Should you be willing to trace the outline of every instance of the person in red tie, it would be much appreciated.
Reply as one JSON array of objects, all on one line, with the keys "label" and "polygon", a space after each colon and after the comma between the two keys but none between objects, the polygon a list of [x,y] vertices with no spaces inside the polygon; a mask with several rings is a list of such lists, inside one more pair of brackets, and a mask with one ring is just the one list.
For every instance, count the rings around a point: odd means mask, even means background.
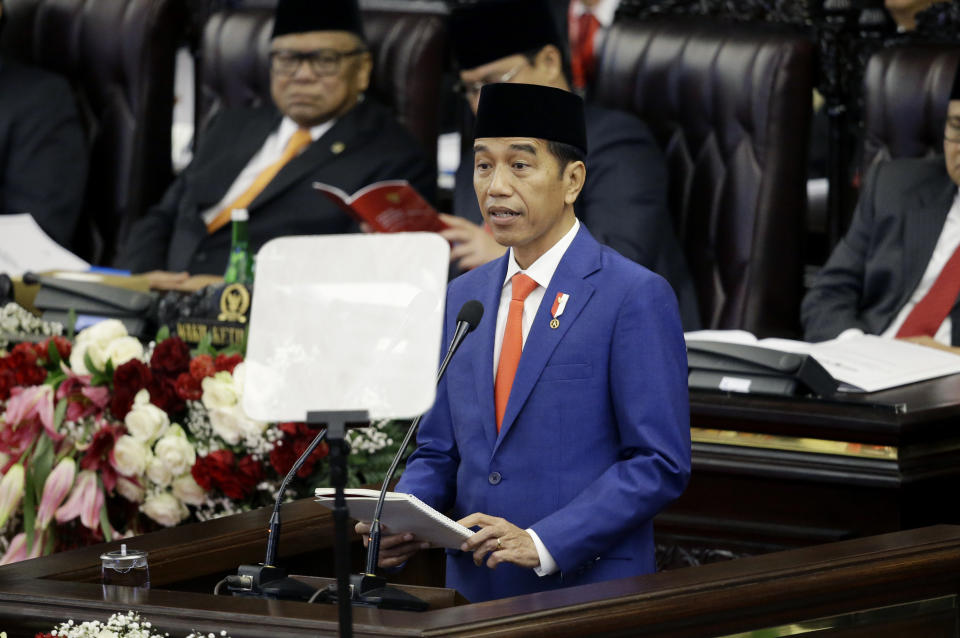
[{"label": "person in red tie", "polygon": [[[666,280],[599,243],[574,215],[574,204],[585,182],[587,145],[582,99],[570,92],[540,85],[499,83],[483,87],[479,102],[473,165],[475,193],[494,238],[509,249],[506,254],[453,280],[447,292],[445,339],[450,340],[459,307],[470,298],[480,300],[486,311],[474,334],[465,340],[438,387],[436,403],[421,421],[416,447],[395,490],[409,493],[479,531],[447,557],[447,584],[474,602],[649,573],[655,569],[652,518],[684,490],[691,467],[686,352],[676,300]],[[395,567],[423,546],[412,535],[393,529],[381,542],[381,567]],[[370,528],[361,522],[356,530],[365,534]]]},{"label": "person in red tie", "polygon": [[878,163],[866,176],[851,226],[815,280],[801,307],[806,340],[817,341],[865,333],[911,340],[922,344],[960,350],[960,211],[960,69],[950,93],[943,136],[943,156],[919,159],[901,159]]},{"label": "person in red tie", "polygon": [[571,56],[571,66],[573,85],[578,90],[585,91],[589,89],[595,74],[596,58],[602,34],[613,22],[614,15],[619,4],[619,0],[572,0],[569,5],[568,14],[568,25]]}]

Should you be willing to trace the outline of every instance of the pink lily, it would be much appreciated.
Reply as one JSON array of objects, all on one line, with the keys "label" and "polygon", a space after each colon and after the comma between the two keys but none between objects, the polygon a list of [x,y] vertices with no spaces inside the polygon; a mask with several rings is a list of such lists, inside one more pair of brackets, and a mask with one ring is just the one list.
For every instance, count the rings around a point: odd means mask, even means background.
[{"label": "pink lily", "polygon": [[0,481],[0,529],[4,525],[12,512],[16,510],[24,493],[25,474],[23,465],[18,463],[9,468]]},{"label": "pink lily", "polygon": [[11,541],[7,551],[0,560],[0,566],[32,558],[39,557],[44,544],[44,540],[42,535],[35,536],[33,546],[28,553],[25,533],[19,533]]},{"label": "pink lily", "polygon": [[73,489],[67,501],[56,512],[55,517],[58,523],[63,523],[74,519],[79,516],[82,524],[92,530],[96,530],[99,525],[100,511],[104,503],[104,495],[98,484],[96,472],[88,470],[80,472]]},{"label": "pink lily", "polygon": [[53,417],[53,398],[52,387],[45,385],[23,388],[14,388],[11,392],[11,396],[8,402],[5,417],[6,422],[15,428],[38,421],[42,424],[49,437],[57,443],[64,437],[54,430]]},{"label": "pink lily", "polygon": [[42,496],[36,519],[36,528],[41,530],[46,528],[73,485],[76,474],[76,462],[71,458],[64,458],[48,476],[45,482]]},{"label": "pink lily", "polygon": [[67,400],[67,407],[65,417],[66,421],[76,421],[102,411],[110,401],[109,387],[104,386],[94,387],[90,386],[91,375],[79,375],[61,363],[61,367],[67,376],[56,392],[56,400]]}]

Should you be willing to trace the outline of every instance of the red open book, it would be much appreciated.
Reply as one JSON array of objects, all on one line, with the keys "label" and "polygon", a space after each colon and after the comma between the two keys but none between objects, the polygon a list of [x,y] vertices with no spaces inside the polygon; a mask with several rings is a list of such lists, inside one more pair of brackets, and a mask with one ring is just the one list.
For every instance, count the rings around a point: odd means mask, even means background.
[{"label": "red open book", "polygon": [[440,231],[447,227],[439,218],[436,210],[405,180],[391,180],[373,183],[350,195],[337,187],[317,182],[313,183],[314,188],[346,211],[360,222],[365,222],[376,232]]}]

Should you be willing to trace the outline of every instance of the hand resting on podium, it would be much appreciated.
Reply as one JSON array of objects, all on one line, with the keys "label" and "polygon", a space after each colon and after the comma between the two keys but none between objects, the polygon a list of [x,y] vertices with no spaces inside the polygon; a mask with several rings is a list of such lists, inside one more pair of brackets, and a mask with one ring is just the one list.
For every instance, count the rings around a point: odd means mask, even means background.
[{"label": "hand resting on podium", "polygon": [[[534,542],[528,533],[505,519],[481,513],[474,513],[456,522],[468,528],[479,527],[479,531],[462,544],[460,550],[474,553],[473,561],[477,566],[481,566],[485,559],[487,567],[494,569],[500,564],[507,562],[528,568],[534,568],[540,566],[540,559]],[[420,550],[429,548],[431,544],[417,540],[413,534],[407,533],[392,534],[385,528],[381,540],[378,565],[382,568],[399,567]],[[358,522],[355,527],[356,532],[363,536],[364,547],[368,546],[370,526],[369,522]]]}]

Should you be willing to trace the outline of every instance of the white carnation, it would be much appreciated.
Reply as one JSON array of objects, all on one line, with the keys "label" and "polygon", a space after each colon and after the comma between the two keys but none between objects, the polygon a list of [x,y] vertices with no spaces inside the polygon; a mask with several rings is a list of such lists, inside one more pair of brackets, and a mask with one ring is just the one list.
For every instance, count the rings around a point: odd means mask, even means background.
[{"label": "white carnation", "polygon": [[237,404],[239,400],[239,393],[232,377],[227,371],[219,372],[213,377],[207,377],[202,380],[201,385],[203,393],[202,396],[202,401],[204,405],[208,410],[229,407]]}]

